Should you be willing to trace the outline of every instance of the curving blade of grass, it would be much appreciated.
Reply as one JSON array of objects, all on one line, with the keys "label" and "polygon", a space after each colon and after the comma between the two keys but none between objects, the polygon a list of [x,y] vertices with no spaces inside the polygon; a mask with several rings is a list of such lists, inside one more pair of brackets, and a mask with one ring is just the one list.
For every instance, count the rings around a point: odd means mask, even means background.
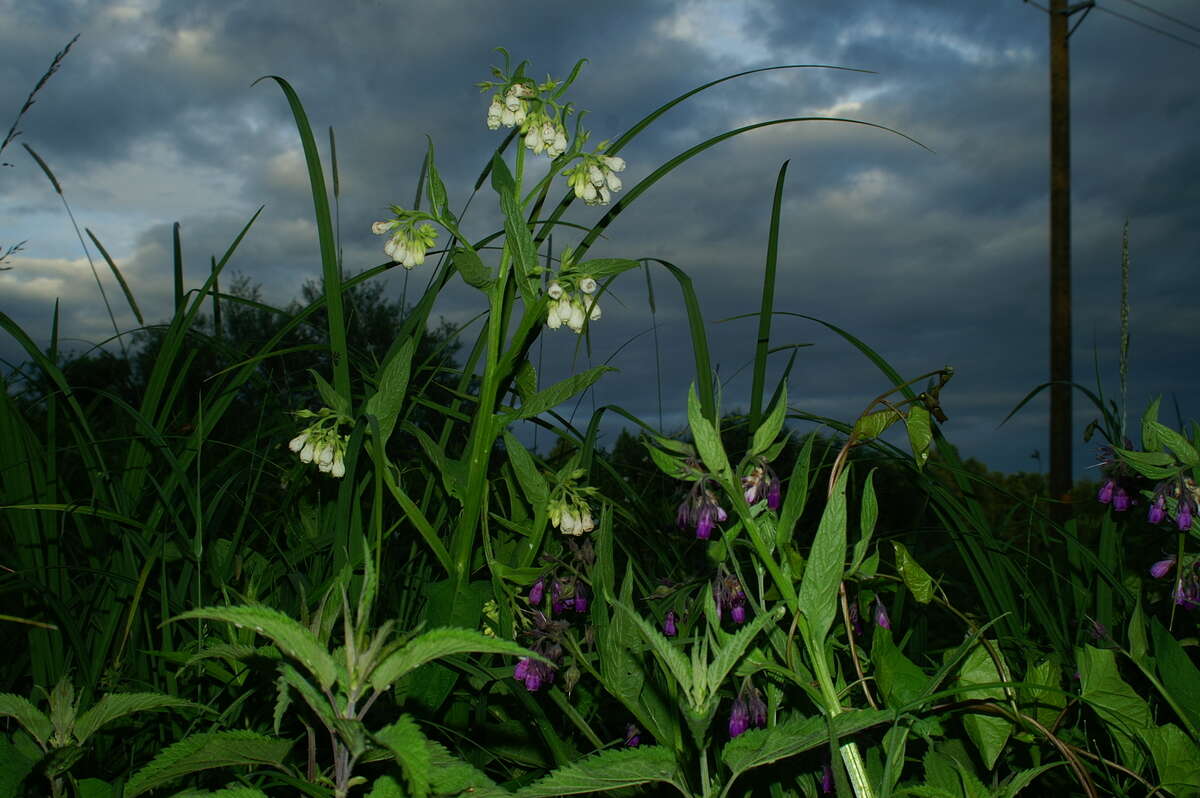
[{"label": "curving blade of grass", "polygon": [[779,170],[773,198],[759,317],[759,325],[755,351],[749,420],[750,430],[758,429],[762,408],[762,398],[769,345],[778,255],[778,241],[783,189],[789,161],[785,161]]}]

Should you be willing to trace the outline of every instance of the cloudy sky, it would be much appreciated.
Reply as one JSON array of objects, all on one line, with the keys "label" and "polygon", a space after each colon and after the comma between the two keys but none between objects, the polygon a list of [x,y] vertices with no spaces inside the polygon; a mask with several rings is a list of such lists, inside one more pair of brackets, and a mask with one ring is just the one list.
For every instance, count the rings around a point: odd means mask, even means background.
[{"label": "cloudy sky", "polygon": [[[315,130],[337,129],[344,267],[352,273],[387,261],[369,228],[390,203],[411,203],[427,135],[433,137],[454,208],[460,208],[498,136],[483,125],[488,99],[477,91],[502,47],[532,62],[532,75],[564,76],[578,58],[590,59],[571,94],[597,140],[616,136],[652,109],[695,86],[733,72],[776,64],[834,64],[875,73],[807,69],[770,72],[723,83],[674,109],[624,150],[627,188],[677,153],[730,128],[781,116],[840,116],[895,128],[929,148],[873,128],[824,122],[777,126],[725,141],[657,184],[615,222],[593,254],[670,259],[695,278],[730,410],[746,407],[754,322],[720,320],[757,309],[775,173],[788,159],[777,309],[821,318],[855,333],[908,376],[953,364],[957,374],[943,394],[948,438],[995,469],[1036,470],[1048,463],[1045,396],[1001,428],[1000,422],[1026,393],[1048,378],[1048,22],[1044,11],[1020,0],[662,0],[603,4],[371,0],[0,0],[0,109],[13,116],[54,55],[78,32],[81,38],[21,123],[22,136],[53,168],[80,224],[94,231],[123,270],[149,317],[166,318],[171,290],[171,224],[180,222],[189,287],[196,286],[259,204],[266,209],[227,269],[258,281],[267,300],[285,305],[320,268],[310,199],[298,139],[283,95],[261,75],[284,75],[299,92]],[[1075,379],[1116,392],[1122,225],[1129,220],[1132,259],[1130,405],[1135,417],[1155,394],[1177,402],[1184,419],[1197,414],[1195,262],[1200,246],[1200,106],[1200,6],[1193,0],[1100,0],[1071,37]],[[61,299],[64,333],[81,350],[112,335],[91,271],[58,196],[24,149],[6,149],[0,183],[0,247],[28,240],[0,275],[0,307],[40,342],[47,339],[53,301]],[[594,330],[591,364],[616,356],[595,397],[658,423],[660,383],[664,426],[677,428],[692,372],[682,301],[662,271],[653,274],[658,314],[649,313],[644,277],[632,273],[617,283]],[[889,386],[847,343],[807,320],[780,316],[773,330],[773,345],[803,344],[789,385],[793,406],[847,420]],[[562,329],[544,337],[538,356],[547,380],[573,367],[575,337]],[[479,296],[459,284],[441,300],[437,313],[458,323],[478,312]],[[495,225],[494,200],[483,194],[472,205],[466,228],[481,237]],[[110,276],[102,275],[124,329],[134,324]],[[1076,401],[1077,440],[1095,412],[1080,396]],[[1079,443],[1075,472],[1087,475],[1095,447]],[[578,207],[571,218],[582,225],[598,219],[603,209]],[[0,358],[21,359],[13,341],[0,335]],[[408,275],[418,291],[433,265]],[[1150,31],[1118,13],[1191,42]],[[403,290],[401,268],[388,290]]]}]

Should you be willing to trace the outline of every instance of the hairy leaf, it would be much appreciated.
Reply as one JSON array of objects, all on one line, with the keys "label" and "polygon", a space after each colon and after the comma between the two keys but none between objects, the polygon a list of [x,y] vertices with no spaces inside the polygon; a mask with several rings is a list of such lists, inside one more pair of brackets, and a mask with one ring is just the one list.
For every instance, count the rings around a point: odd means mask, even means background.
[{"label": "hairy leaf", "polygon": [[9,693],[0,693],[0,717],[12,717],[35,739],[40,743],[46,744],[54,732],[49,718],[32,704],[28,699]]},{"label": "hairy leaf", "polygon": [[517,798],[544,798],[621,789],[656,782],[670,783],[686,795],[686,790],[681,786],[677,766],[672,752],[663,746],[643,746],[638,748],[610,750],[586,758],[557,769],[549,775],[517,792]]},{"label": "hairy leaf", "polygon": [[97,703],[78,718],[75,725],[75,737],[81,745],[97,730],[108,723],[125,716],[139,712],[163,709],[201,708],[201,706],[190,701],[156,693],[129,693],[125,694],[109,694],[102,697]]},{"label": "hairy leaf", "polygon": [[380,730],[373,735],[376,741],[385,746],[394,755],[404,774],[411,795],[415,798],[423,798],[428,794],[432,765],[426,739],[411,716],[404,713],[393,723]]},{"label": "hairy leaf", "polygon": [[520,657],[537,657],[534,653],[510,641],[489,637],[470,629],[444,627],[425,632],[410,641],[404,646],[386,657],[369,676],[372,687],[377,690],[385,690],[399,678],[426,663],[449,656],[467,653],[481,653],[504,654]]},{"label": "hairy leaf", "polygon": [[125,798],[133,798],[188,774],[221,767],[242,766],[281,766],[292,744],[288,741],[276,739],[245,730],[234,730],[197,734],[186,738],[160,751],[154,759],[130,778],[125,787]]}]

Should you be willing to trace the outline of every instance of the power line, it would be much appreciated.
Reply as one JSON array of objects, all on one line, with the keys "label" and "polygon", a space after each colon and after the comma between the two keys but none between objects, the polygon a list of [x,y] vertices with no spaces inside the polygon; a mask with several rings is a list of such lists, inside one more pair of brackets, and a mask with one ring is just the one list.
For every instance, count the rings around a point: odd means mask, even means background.
[{"label": "power line", "polygon": [[1200,26],[1193,25],[1149,6],[1136,0],[1126,0],[1124,1],[1139,8],[1173,22],[1196,32],[1200,32]]},{"label": "power line", "polygon": [[1200,50],[1200,43],[1195,42],[1143,22],[1127,15],[1116,12],[1103,6],[1093,6],[1098,10],[1119,18],[1149,30],[1160,34]]}]

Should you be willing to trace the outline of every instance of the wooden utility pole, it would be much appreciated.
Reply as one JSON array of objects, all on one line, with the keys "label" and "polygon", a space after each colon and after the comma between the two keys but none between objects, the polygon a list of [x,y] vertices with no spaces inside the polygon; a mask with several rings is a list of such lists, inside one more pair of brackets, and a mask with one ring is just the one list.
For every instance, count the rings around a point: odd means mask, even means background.
[{"label": "wooden utility pole", "polygon": [[1070,162],[1069,17],[1077,11],[1091,9],[1091,0],[1069,6],[1067,0],[1050,0],[1049,16],[1050,50],[1050,393],[1050,461],[1049,490],[1052,515],[1062,522],[1070,517],[1071,509],[1066,500],[1072,485],[1072,449],[1073,445],[1071,335]]}]

